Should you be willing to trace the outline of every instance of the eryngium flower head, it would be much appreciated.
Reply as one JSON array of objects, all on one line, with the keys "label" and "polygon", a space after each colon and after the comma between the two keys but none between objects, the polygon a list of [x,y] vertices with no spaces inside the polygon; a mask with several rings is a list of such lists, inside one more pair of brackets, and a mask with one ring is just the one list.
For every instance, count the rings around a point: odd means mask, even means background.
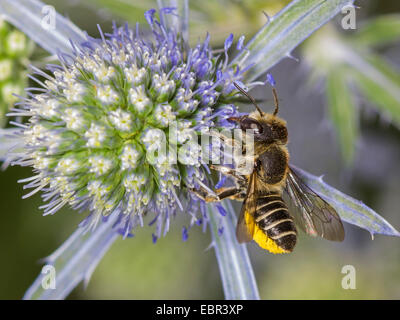
[{"label": "eryngium flower head", "polygon": [[[22,124],[20,134],[25,142],[25,152],[12,163],[24,166],[32,166],[36,174],[32,177],[20,181],[27,183],[24,188],[34,188],[25,198],[41,190],[46,204],[41,207],[46,214],[53,214],[67,203],[78,210],[89,210],[92,214],[83,222],[93,227],[101,217],[105,217],[115,211],[119,212],[120,218],[117,228],[126,237],[135,225],[142,224],[143,215],[152,213],[156,228],[155,239],[168,230],[170,217],[175,215],[178,208],[192,215],[191,224],[205,224],[207,220],[204,203],[187,191],[209,185],[209,173],[206,165],[190,147],[176,159],[174,151],[163,154],[159,151],[168,136],[166,147],[168,151],[180,148],[192,136],[211,129],[230,126],[227,118],[238,115],[236,107],[228,103],[235,94],[233,81],[240,81],[241,71],[237,68],[227,68],[227,51],[232,44],[233,36],[227,38],[223,52],[215,57],[209,46],[209,37],[192,49],[188,49],[181,36],[172,30],[168,30],[154,18],[155,10],[150,10],[145,15],[152,31],[151,39],[142,37],[138,29],[114,28],[113,34],[104,35],[100,29],[101,39],[88,38],[87,42],[74,45],[73,55],[60,54],[61,66],[47,66],[52,76],[35,69],[38,74],[46,79],[38,93],[32,92],[14,112],[30,116],[28,124]],[[200,206],[200,216],[196,215]]]}]

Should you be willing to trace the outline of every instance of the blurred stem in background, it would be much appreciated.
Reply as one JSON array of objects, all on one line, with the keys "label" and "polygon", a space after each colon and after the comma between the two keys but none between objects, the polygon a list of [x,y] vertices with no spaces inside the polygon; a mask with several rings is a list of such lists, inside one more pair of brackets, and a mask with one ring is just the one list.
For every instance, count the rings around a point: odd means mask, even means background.
[{"label": "blurred stem in background", "polygon": [[342,154],[348,165],[352,163],[355,155],[355,149],[359,135],[359,120],[360,105],[358,95],[359,93],[383,118],[392,123],[398,128],[400,127],[400,73],[397,67],[379,54],[376,48],[392,44],[400,39],[400,15],[386,15],[364,22],[356,32],[349,34],[342,33],[332,24],[328,24],[302,45],[302,52],[305,61],[311,69],[310,83],[314,84],[318,81],[325,81],[325,91],[331,120],[335,128],[338,139],[341,146]]},{"label": "blurred stem in background", "polygon": [[27,78],[27,67],[29,63],[29,58],[34,50],[34,43],[21,32],[10,25],[0,17],[0,128],[5,126],[7,122],[6,116],[5,115],[18,99],[14,94],[24,96],[24,88],[26,88],[28,83]]},{"label": "blurred stem in background", "polygon": [[55,288],[49,289],[43,285],[48,278],[47,272],[42,272],[26,292],[23,299],[30,300],[54,300],[65,299],[76,286],[82,281],[87,285],[90,279],[92,273],[107,251],[119,236],[115,231],[114,226],[118,219],[118,211],[112,214],[92,232],[87,232],[84,228],[80,227],[54,252],[49,256],[44,259],[45,265],[54,267],[56,271]]},{"label": "blurred stem in background", "polygon": [[[226,35],[230,33],[251,36],[264,24],[267,23],[267,17],[261,13],[265,11],[268,15],[273,16],[290,2],[290,0],[248,0],[244,1],[240,0],[204,0],[202,1],[190,1],[190,40],[191,44],[195,44],[198,40],[204,36],[205,31],[209,31],[212,35],[210,40],[212,45],[219,45],[225,41]],[[156,6],[156,0],[150,0],[145,2],[138,0],[132,0],[128,1],[124,0],[80,0],[79,4],[101,12],[102,13],[107,12],[114,18],[120,18],[123,22],[127,21],[133,24],[139,21],[144,22],[142,12],[147,8]]]}]

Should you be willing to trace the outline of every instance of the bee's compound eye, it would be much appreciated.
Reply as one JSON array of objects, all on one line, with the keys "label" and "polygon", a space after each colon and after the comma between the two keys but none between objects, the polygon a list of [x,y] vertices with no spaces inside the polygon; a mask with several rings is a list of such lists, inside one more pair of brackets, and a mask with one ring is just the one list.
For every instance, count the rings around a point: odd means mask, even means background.
[{"label": "bee's compound eye", "polygon": [[244,131],[249,129],[254,130],[254,133],[257,134],[261,134],[263,130],[263,129],[259,122],[253,119],[249,118],[246,118],[242,120],[240,124],[241,125],[241,129],[244,130]]}]

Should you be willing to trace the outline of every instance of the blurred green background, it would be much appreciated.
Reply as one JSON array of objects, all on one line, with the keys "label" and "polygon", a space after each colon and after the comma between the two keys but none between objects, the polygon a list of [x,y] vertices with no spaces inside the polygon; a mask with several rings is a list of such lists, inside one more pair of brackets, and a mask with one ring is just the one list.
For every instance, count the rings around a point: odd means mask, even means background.
[{"label": "blurred green background", "polygon": [[[326,113],[324,93],[322,87],[305,87],[309,72],[302,62],[286,59],[272,70],[281,100],[281,116],[287,120],[290,137],[291,162],[315,175],[325,174],[325,180],[333,186],[364,202],[384,217],[396,228],[400,230],[400,147],[400,132],[392,125],[386,122],[364,102],[359,105],[361,136],[356,149],[354,163],[350,166],[345,164],[340,155],[340,148]],[[400,299],[400,239],[376,235],[372,242],[370,233],[346,224],[346,240],[342,243],[333,243],[301,235],[294,253],[287,255],[273,255],[261,250],[254,244],[248,245],[262,299]],[[181,241],[181,227],[185,221],[178,214],[168,235],[155,244],[151,242],[152,228],[138,229],[134,238],[117,241],[98,266],[87,288],[80,285],[69,297],[75,299],[222,299],[223,295],[217,263],[212,249],[206,250],[211,240],[210,234],[194,226],[186,243]],[[0,227],[0,299],[20,299],[41,269],[40,259],[48,255],[61,245],[75,229],[85,215],[65,209],[52,216],[42,217],[40,195],[22,201],[23,189],[16,181],[31,175],[30,170],[12,167],[0,173],[1,222]],[[120,23],[128,18],[117,11],[98,6],[110,1],[49,1],[59,12],[68,16],[80,27],[93,36],[98,36],[96,24],[100,23],[105,31],[109,30],[113,19]],[[196,38],[208,31],[218,40],[213,45],[222,46],[224,37],[232,31],[238,32],[235,15],[240,16],[240,11],[212,12],[213,8],[202,8],[208,15],[194,9],[193,15],[196,19],[194,23]],[[364,1],[359,12],[360,19],[386,13],[400,13],[400,3],[385,1]],[[356,290],[344,290],[340,284],[344,275],[341,271],[344,265],[353,265],[356,269]],[[254,6],[255,19],[242,28],[249,36],[264,22],[260,7]],[[399,68],[400,44],[382,49],[382,54]],[[133,17],[134,11],[141,22],[143,12],[153,6],[152,2],[129,0],[137,5],[128,17]],[[263,87],[254,91],[255,98],[271,99],[271,93]],[[219,16],[225,13],[233,18],[224,20],[223,27],[217,28]],[[270,1],[278,6],[288,1]],[[220,1],[222,7],[231,1]],[[272,103],[266,102],[263,107],[268,108]]]}]

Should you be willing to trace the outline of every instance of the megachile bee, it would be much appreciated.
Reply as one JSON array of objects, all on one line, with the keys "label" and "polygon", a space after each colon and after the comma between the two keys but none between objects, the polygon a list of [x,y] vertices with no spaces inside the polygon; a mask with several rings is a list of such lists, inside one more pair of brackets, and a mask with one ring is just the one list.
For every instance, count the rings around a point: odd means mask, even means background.
[{"label": "megachile bee", "polygon": [[234,169],[224,166],[212,166],[213,169],[220,171],[224,174],[233,176],[237,186],[217,189],[216,193],[217,197],[205,197],[207,201],[220,201],[225,198],[229,198],[243,201],[236,231],[237,240],[241,243],[253,240],[262,248],[274,253],[288,253],[293,251],[297,241],[297,226],[311,236],[317,236],[334,241],[342,241],[344,237],[344,228],[339,216],[333,207],[324,200],[299,178],[294,168],[289,165],[289,153],[287,149],[288,133],[285,121],[277,116],[279,109],[279,102],[275,88],[272,89],[276,108],[272,114],[263,112],[252,97],[234,82],[237,89],[253,103],[256,110],[248,115],[228,119],[238,123],[243,133],[251,128],[254,136],[254,164],[252,172],[248,175],[241,175]]}]

